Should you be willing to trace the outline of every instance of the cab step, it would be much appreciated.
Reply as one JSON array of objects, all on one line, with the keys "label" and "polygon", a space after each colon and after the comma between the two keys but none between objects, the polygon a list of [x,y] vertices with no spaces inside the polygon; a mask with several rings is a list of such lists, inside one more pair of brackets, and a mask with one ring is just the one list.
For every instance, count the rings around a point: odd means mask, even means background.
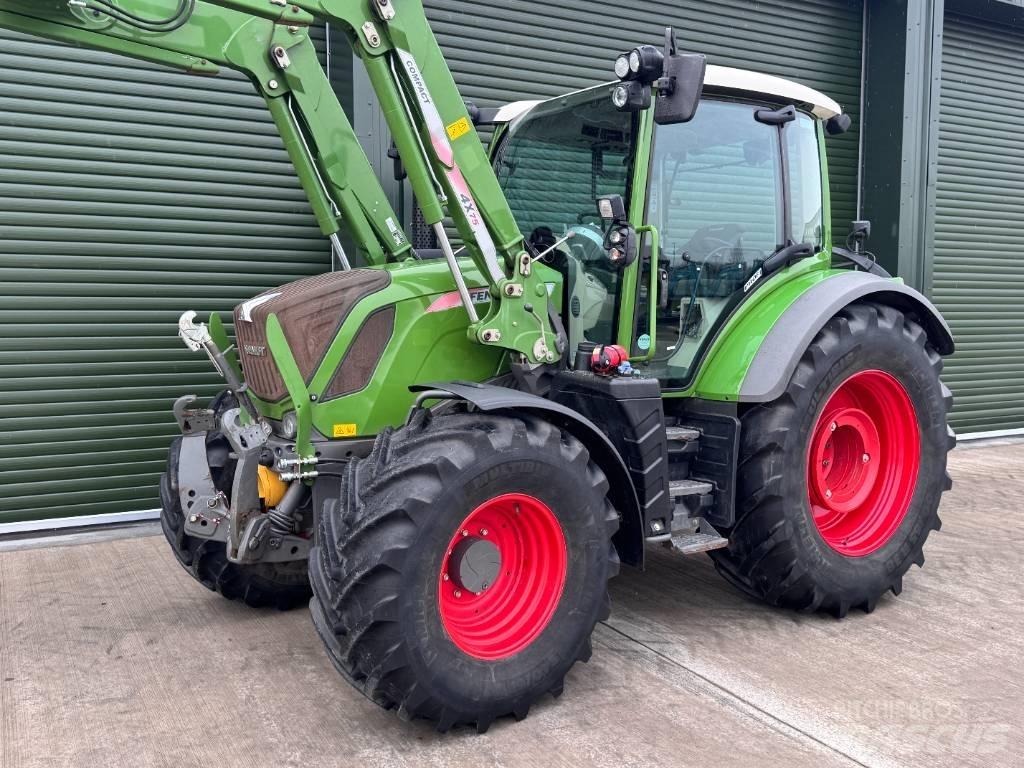
[{"label": "cab step", "polygon": [[672,535],[670,540],[672,548],[684,555],[696,554],[723,548],[728,546],[728,539],[722,537],[715,534],[701,533],[679,533]]},{"label": "cab step", "polygon": [[701,436],[699,430],[691,428],[678,426],[671,426],[666,428],[666,436],[667,440],[675,442],[691,442],[699,440]]},{"label": "cab step", "polygon": [[712,494],[714,486],[708,482],[686,479],[670,481],[669,485],[670,497],[677,498],[686,496]]}]

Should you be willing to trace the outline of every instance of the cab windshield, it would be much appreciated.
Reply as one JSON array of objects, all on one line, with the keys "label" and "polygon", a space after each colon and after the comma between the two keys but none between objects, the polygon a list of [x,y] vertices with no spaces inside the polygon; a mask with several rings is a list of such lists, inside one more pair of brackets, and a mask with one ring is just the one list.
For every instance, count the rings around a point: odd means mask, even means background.
[{"label": "cab windshield", "polygon": [[522,233],[537,252],[543,252],[568,235],[572,236],[543,259],[564,275],[566,290],[563,314],[572,347],[582,340],[609,343],[615,340],[621,273],[609,264],[603,245],[604,229],[595,204],[598,196],[613,194],[622,196],[628,208],[633,166],[635,116],[616,111],[604,86],[538,105],[512,127],[495,155],[494,164],[498,179]]}]

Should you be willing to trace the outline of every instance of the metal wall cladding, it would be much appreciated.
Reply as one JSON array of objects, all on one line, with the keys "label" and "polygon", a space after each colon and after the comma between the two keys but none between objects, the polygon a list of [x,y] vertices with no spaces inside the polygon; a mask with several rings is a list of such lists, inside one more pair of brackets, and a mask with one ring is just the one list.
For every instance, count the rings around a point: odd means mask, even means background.
[{"label": "metal wall cladding", "polygon": [[1024,143],[1020,128],[1024,119],[1024,34],[1011,28],[955,16],[945,19],[936,200],[935,254],[932,269],[932,297],[953,328],[958,352],[946,363],[944,378],[955,394],[952,423],[958,431],[969,432],[1024,428],[1024,271],[1020,265],[1024,245]]},{"label": "metal wall cladding", "polygon": [[643,42],[663,46],[665,26],[675,26],[682,48],[707,55],[709,63],[756,70],[795,80],[824,92],[839,102],[854,120],[851,132],[828,141],[835,241],[844,241],[856,209],[863,6],[861,0],[676,0],[667,3],[643,0],[603,3],[568,0],[556,4],[524,0],[477,0],[470,5],[458,0],[424,0],[428,15],[464,97],[480,106],[493,106],[515,100],[546,98],[614,79],[612,68],[616,55]]},{"label": "metal wall cladding", "polygon": [[0,424],[0,522],[151,509],[157,506],[157,482],[176,429],[170,407],[182,393],[212,396],[222,387],[205,355],[189,353],[176,336],[176,320],[184,310],[219,311],[230,324],[232,306],[270,287],[329,268],[330,256],[264,104],[247,80],[231,72],[215,78],[200,78],[98,52],[69,47],[0,30],[0,62],[8,73],[0,85]]}]

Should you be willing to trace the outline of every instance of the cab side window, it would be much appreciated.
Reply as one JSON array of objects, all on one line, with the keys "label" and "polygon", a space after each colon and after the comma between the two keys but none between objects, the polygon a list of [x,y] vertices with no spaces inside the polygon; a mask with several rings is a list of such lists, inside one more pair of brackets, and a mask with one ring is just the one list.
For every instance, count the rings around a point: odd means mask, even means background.
[{"label": "cab side window", "polygon": [[791,196],[790,231],[794,242],[811,244],[819,251],[823,245],[823,199],[821,169],[816,121],[807,115],[798,113],[797,120],[787,125],[784,134],[789,171]]}]

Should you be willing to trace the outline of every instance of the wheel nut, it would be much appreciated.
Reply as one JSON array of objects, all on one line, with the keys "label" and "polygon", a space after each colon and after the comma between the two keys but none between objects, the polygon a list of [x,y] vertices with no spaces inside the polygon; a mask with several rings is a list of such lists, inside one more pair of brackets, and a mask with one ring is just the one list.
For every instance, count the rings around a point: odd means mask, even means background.
[{"label": "wheel nut", "polygon": [[443,573],[443,581],[447,582],[450,578],[449,574],[445,573],[444,575]]},{"label": "wheel nut", "polygon": [[468,536],[468,530],[462,530],[461,535],[464,537]]},{"label": "wheel nut", "polygon": [[825,495],[827,499],[831,499],[832,497],[832,492],[830,489],[826,490],[826,491]]},{"label": "wheel nut", "polygon": [[828,459],[826,459],[822,461],[822,466],[824,467],[828,467],[830,463]]},{"label": "wheel nut", "polygon": [[830,426],[830,431],[834,432],[837,430],[838,426],[837,422],[832,422]]},{"label": "wheel nut", "polygon": [[864,453],[862,457],[862,461],[863,463],[867,463],[871,460],[869,454]]},{"label": "wheel nut", "polygon": [[460,590],[455,590],[454,593],[454,597],[457,598],[461,598],[462,594]]},{"label": "wheel nut", "polygon": [[481,536],[487,536],[488,534],[488,529],[484,528],[483,527],[480,531]]}]

